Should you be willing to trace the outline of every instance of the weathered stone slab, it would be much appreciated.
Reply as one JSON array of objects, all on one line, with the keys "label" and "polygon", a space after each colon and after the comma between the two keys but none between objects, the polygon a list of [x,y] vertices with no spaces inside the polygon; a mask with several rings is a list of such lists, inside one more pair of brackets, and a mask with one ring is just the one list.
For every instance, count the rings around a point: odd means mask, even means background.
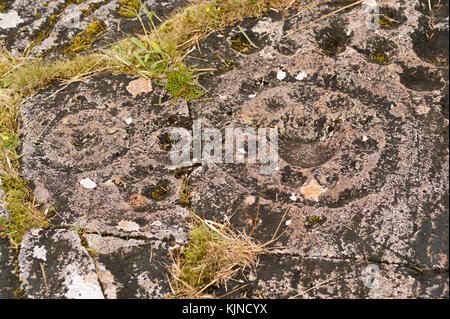
[{"label": "weathered stone slab", "polygon": [[[170,127],[192,128],[192,120],[200,119],[204,127],[279,128],[279,159],[277,170],[271,175],[261,175],[257,164],[219,164],[203,163],[189,175],[193,208],[199,216],[221,222],[227,219],[240,230],[244,229],[262,243],[270,241],[278,228],[280,237],[274,245],[284,250],[275,256],[263,256],[257,272],[241,283],[250,282],[248,296],[285,297],[370,298],[448,298],[449,197],[448,102],[448,42],[442,40],[448,33],[448,14],[436,12],[434,30],[436,38],[429,39],[427,3],[420,0],[398,3],[378,1],[382,12],[396,21],[377,29],[368,28],[365,7],[356,7],[295,34],[291,31],[336,8],[328,3],[285,19],[273,12],[260,19],[247,19],[240,25],[256,47],[245,44],[247,39],[235,25],[213,34],[188,54],[198,67],[216,67],[216,71],[202,76],[202,84],[209,89],[211,98],[188,104],[182,101],[159,107],[161,89],[129,76],[101,75],[59,90],[58,86],[41,91],[21,106],[23,145],[22,167],[25,178],[31,181],[38,202],[59,209],[53,223],[79,225],[103,235],[87,235],[89,243],[99,252],[97,263],[106,297],[162,297],[168,290],[164,269],[146,260],[153,258],[145,244],[148,240],[155,249],[155,261],[164,261],[169,247],[155,245],[159,241],[170,240],[170,246],[185,242],[187,210],[179,205],[180,182],[169,159],[170,142],[167,133]],[[380,286],[373,288],[365,286],[366,269],[371,263],[380,269]],[[131,252],[130,260],[121,258]],[[137,274],[131,280],[127,273]]]},{"label": "weathered stone slab", "polygon": [[[373,299],[386,298],[448,298],[448,272],[442,271],[422,272],[418,270],[391,264],[380,264],[359,260],[343,260],[328,258],[294,256],[283,253],[279,254],[261,256],[257,270],[252,272],[246,272],[245,276],[240,275],[237,282],[233,282],[227,291],[238,290],[233,293],[225,296],[229,298],[311,298],[326,299],[339,297],[354,299],[369,298]],[[216,293],[222,295],[228,294],[223,288]]]},{"label": "weathered stone slab", "polygon": [[[136,240],[132,239],[128,240],[112,237],[104,237],[94,234],[90,234],[85,236],[90,248],[96,252],[97,256],[95,259],[98,271],[99,279],[104,289],[105,297],[109,299],[138,298],[163,298],[171,292],[169,283],[170,277],[167,266],[171,264],[171,260],[169,256],[170,242]],[[174,247],[179,247],[173,243]]]},{"label": "weathered stone slab", "polygon": [[81,245],[81,240],[78,234],[73,231],[64,229],[46,230],[37,229],[30,232],[24,236],[19,255],[19,267],[21,286],[25,298],[41,299],[48,298],[57,299],[61,298],[78,299],[103,299],[104,297],[96,272],[95,266],[86,248]]},{"label": "weathered stone slab", "polygon": [[[270,240],[285,212],[289,210],[281,225],[282,236],[278,242],[295,255],[322,260],[342,260],[342,265],[351,259],[386,263],[393,272],[407,272],[408,276],[386,275],[394,286],[399,279],[405,286],[396,292],[392,290],[366,292],[362,295],[377,297],[448,296],[448,71],[446,67],[423,56],[424,51],[414,45],[417,31],[426,28],[420,1],[394,4],[380,1],[382,10],[395,12],[399,17],[396,26],[371,30],[365,24],[367,12],[361,6],[328,21],[289,36],[290,31],[307,23],[311,18],[311,12],[283,22],[276,16],[245,22],[246,32],[258,46],[245,54],[233,51],[233,33],[221,32],[213,35],[208,44],[212,49],[201,48],[211,60],[231,60],[233,66],[223,73],[217,71],[204,79],[204,85],[211,89],[213,98],[209,102],[193,103],[191,110],[194,119],[201,119],[205,127],[277,127],[280,135],[278,170],[270,176],[259,175],[259,165],[229,164],[204,164],[190,175],[193,192],[193,207],[205,218],[223,221],[230,218],[233,224],[250,232],[256,223],[255,236],[261,243]],[[342,287],[329,293],[328,297],[358,296],[355,289],[349,296]],[[448,57],[448,44],[434,49],[434,55]],[[291,52],[279,50],[280,39],[290,42]],[[436,23],[436,32],[448,33],[448,23]],[[379,47],[383,48],[383,62],[377,60]],[[314,11],[318,17],[324,13],[320,8]],[[410,269],[425,270],[418,274]],[[258,35],[266,41],[257,42]],[[263,25],[274,26],[264,30]],[[442,21],[448,22],[448,14]],[[342,274],[348,273],[342,266]]]},{"label": "weathered stone slab", "polygon": [[175,166],[170,165],[168,135],[169,126],[187,126],[190,122],[187,104],[181,100],[166,107],[160,106],[161,89],[154,87],[148,92],[134,96],[133,84],[137,78],[122,76],[102,75],[88,80],[84,83],[74,83],[52,97],[48,98],[57,88],[42,91],[21,106],[21,115],[23,139],[23,176],[32,182],[37,200],[48,207],[55,206],[58,210],[57,216],[62,224],[76,224],[95,231],[127,235],[165,238],[172,237],[182,243],[185,239],[183,221],[188,215],[188,211],[178,205],[180,182],[174,175]]}]

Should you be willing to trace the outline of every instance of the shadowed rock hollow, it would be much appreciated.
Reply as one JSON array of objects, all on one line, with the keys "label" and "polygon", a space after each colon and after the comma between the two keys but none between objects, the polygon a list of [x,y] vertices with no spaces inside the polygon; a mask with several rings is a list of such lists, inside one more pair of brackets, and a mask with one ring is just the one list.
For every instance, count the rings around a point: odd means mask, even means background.
[{"label": "shadowed rock hollow", "polygon": [[[31,231],[24,239],[19,256],[19,272],[25,297],[46,298],[42,283],[27,278],[42,278],[39,262],[46,268],[51,298],[90,296],[113,298],[160,298],[169,293],[167,264],[169,250],[186,243],[188,210],[179,203],[179,194],[182,183],[170,161],[168,133],[171,127],[192,128],[193,119],[201,119],[203,127],[277,127],[279,135],[279,164],[272,175],[261,175],[257,164],[204,164],[193,167],[189,177],[192,194],[191,206],[199,216],[221,222],[229,219],[236,228],[250,232],[256,223],[254,238],[260,242],[269,241],[280,223],[282,235],[274,245],[278,248],[275,254],[261,256],[257,270],[240,274],[238,283],[218,288],[217,296],[246,283],[245,289],[236,291],[228,297],[321,298],[448,298],[449,197],[448,188],[448,40],[442,41],[439,34],[448,34],[448,14],[435,14],[434,39],[427,38],[425,1],[410,1],[394,4],[390,1],[378,1],[383,13],[395,21],[375,29],[367,28],[365,7],[356,7],[299,32],[291,31],[330,11],[332,6],[327,4],[283,18],[274,11],[259,19],[246,19],[240,24],[256,47],[241,44],[246,41],[236,25],[212,34],[191,50],[187,63],[199,67],[215,67],[216,71],[202,75],[201,82],[209,91],[209,99],[189,103],[180,100],[166,106],[158,105],[162,91],[156,84],[146,86],[139,94],[132,89],[137,77],[104,74],[62,88],[55,86],[41,91],[21,105],[20,115],[23,146],[22,175],[30,181],[37,201],[44,206],[58,208],[53,225],[76,225],[93,231],[80,239],[69,229]],[[374,285],[368,283],[373,268],[379,269]],[[94,248],[98,256],[92,260],[85,247]],[[68,254],[68,258],[57,258],[58,254]]]}]

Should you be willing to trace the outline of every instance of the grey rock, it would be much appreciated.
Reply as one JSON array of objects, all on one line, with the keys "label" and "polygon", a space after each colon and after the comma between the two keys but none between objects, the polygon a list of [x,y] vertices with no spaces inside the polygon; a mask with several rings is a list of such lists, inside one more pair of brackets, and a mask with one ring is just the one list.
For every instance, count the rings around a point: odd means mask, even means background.
[{"label": "grey rock", "polygon": [[[178,101],[168,106],[156,106],[162,90],[154,84],[151,91],[133,95],[126,87],[138,78],[103,74],[81,83],[73,83],[47,100],[60,87],[51,87],[41,91],[21,105],[20,114],[23,142],[23,176],[32,182],[38,202],[59,208],[55,224],[77,224],[100,234],[87,236],[88,243],[98,251],[97,267],[106,298],[161,298],[169,291],[164,268],[147,260],[164,261],[169,247],[186,243],[188,211],[179,204],[180,181],[170,160],[167,133],[171,127],[191,128],[193,119],[200,119],[205,127],[277,127],[279,134],[279,168],[271,175],[260,175],[259,164],[241,164],[201,163],[189,176],[193,208],[199,216],[220,222],[228,220],[240,231],[252,232],[257,242],[270,241],[278,228],[277,254],[261,256],[260,268],[242,276],[239,284],[247,286],[228,297],[328,298],[448,298],[449,189],[448,108],[448,69],[431,56],[448,58],[448,32],[448,14],[436,12],[435,40],[427,39],[427,10],[423,9],[425,1],[396,2],[379,1],[383,12],[391,12],[398,22],[386,28],[370,29],[365,24],[367,13],[363,7],[356,7],[295,34],[291,32],[334,8],[333,3],[316,7],[285,20],[274,11],[259,19],[246,19],[240,25],[257,47],[238,45],[246,40],[236,25],[210,35],[190,52],[187,63],[200,67],[215,67],[216,71],[203,74],[200,81],[209,91],[210,99],[189,103]],[[23,284],[31,298],[37,287],[42,291],[42,277],[36,276],[32,284]],[[35,248],[21,248],[21,262],[33,255]],[[377,284],[373,286],[367,282],[372,269],[377,269]],[[79,184],[85,177],[95,182],[95,187],[88,189]],[[240,285],[231,285],[217,289],[217,296]],[[30,267],[22,266],[27,279]]]},{"label": "grey rock", "polygon": [[21,282],[21,287],[25,298],[42,299],[49,298],[58,299],[62,298],[77,299],[103,299],[104,297],[97,275],[95,266],[85,247],[82,247],[80,237],[75,232],[64,229],[47,230],[37,229],[29,232],[24,236],[19,255],[19,275]]},{"label": "grey rock", "polygon": [[[134,96],[125,88],[137,78],[126,76],[101,75],[90,79],[85,83],[76,83],[56,95],[54,99],[44,101],[43,96],[48,96],[48,91],[42,91],[21,106],[24,161],[22,166],[24,178],[34,181],[36,198],[48,207],[55,206],[62,224],[75,224],[90,229],[122,235],[156,237],[161,239],[173,237],[181,243],[186,239],[183,223],[189,215],[188,210],[178,205],[180,182],[174,175],[175,165],[170,165],[169,151],[165,149],[170,125],[187,126],[190,122],[187,104],[181,100],[167,107],[157,106],[161,89],[155,87],[149,92]],[[84,188],[79,182],[88,178],[98,185],[92,189]],[[66,106],[55,112],[56,108],[64,104]],[[132,123],[125,123],[131,117]]]},{"label": "grey rock", "polygon": [[109,299],[138,298],[164,298],[171,292],[169,283],[170,277],[167,267],[171,262],[169,255],[170,242],[160,241],[136,240],[132,239],[128,240],[112,237],[103,237],[95,234],[85,235],[90,247],[98,254],[95,260],[97,267],[100,281],[104,289],[105,297]]},{"label": "grey rock", "polygon": [[[7,5],[5,13],[0,13],[0,39],[5,40],[8,49],[16,53],[22,53],[31,48],[30,54],[34,56],[42,55],[51,57],[55,57],[63,55],[64,48],[68,47],[76,36],[85,30],[89,24],[95,21],[103,21],[106,25],[106,29],[101,35],[94,46],[109,44],[124,37],[126,33],[142,32],[141,24],[136,17],[130,18],[122,16],[117,13],[121,7],[120,0],[95,0],[77,1],[71,4],[64,0],[57,0],[47,1],[45,6],[41,0],[15,0]],[[185,0],[171,0],[167,1],[153,0],[143,1],[150,11],[154,11],[157,16],[162,19],[174,10],[186,4]],[[161,22],[154,17],[154,22],[157,26]],[[150,29],[150,21],[145,21],[146,27]],[[141,17],[146,20],[145,14]]]},{"label": "grey rock", "polygon": [[9,241],[7,238],[0,238],[0,299],[10,299],[14,298],[14,292],[19,286],[19,282],[16,277],[15,270],[15,261],[16,259],[15,254],[15,250],[11,249]]}]

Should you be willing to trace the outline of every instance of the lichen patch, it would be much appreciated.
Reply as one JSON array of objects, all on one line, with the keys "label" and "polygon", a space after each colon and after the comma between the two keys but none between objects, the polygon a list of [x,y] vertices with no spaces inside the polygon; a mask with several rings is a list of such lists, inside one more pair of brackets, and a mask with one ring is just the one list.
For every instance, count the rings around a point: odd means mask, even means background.
[{"label": "lichen patch", "polygon": [[302,187],[300,189],[301,194],[303,195],[305,199],[318,201],[320,195],[327,191],[327,189],[322,187],[315,179],[312,179],[309,184]]},{"label": "lichen patch", "polygon": [[139,231],[140,226],[136,223],[131,221],[125,221],[123,220],[118,223],[117,229],[126,231],[131,232],[135,231]]},{"label": "lichen patch", "polygon": [[136,96],[142,93],[146,93],[152,91],[152,84],[150,80],[143,78],[139,78],[139,79],[131,81],[126,88],[128,92],[134,96]]}]

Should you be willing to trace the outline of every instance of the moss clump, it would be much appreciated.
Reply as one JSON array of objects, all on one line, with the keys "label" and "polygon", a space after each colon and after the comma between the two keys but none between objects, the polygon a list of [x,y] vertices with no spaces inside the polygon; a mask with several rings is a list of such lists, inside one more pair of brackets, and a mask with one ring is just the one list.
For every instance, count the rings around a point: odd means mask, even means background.
[{"label": "moss clump", "polygon": [[188,177],[184,177],[181,184],[179,198],[179,202],[182,207],[189,208],[190,206],[192,194],[191,193],[191,189],[189,183],[189,179]]},{"label": "moss clump", "polygon": [[210,221],[207,222],[194,215],[196,219],[189,235],[189,244],[184,247],[184,251],[176,250],[171,254],[176,254],[174,261],[175,261],[170,270],[175,279],[172,286],[174,289],[174,297],[183,298],[194,298],[205,297],[205,293],[210,295],[207,297],[214,297],[214,289],[218,286],[225,284],[240,270],[256,267],[257,255],[269,252],[265,246],[254,242],[252,238],[243,233],[236,233],[231,229],[229,224],[222,224]]},{"label": "moss clump", "polygon": [[387,54],[383,52],[375,52],[369,56],[369,59],[374,62],[380,63],[381,64],[385,64],[389,62],[389,59]]},{"label": "moss clump", "polygon": [[323,219],[319,216],[310,216],[306,218],[305,228],[311,228],[323,222]]},{"label": "moss clump", "polygon": [[18,288],[13,292],[14,297],[17,299],[22,299],[24,298],[24,294],[22,289]]},{"label": "moss clump", "polygon": [[118,11],[118,14],[125,17],[130,18],[132,18],[136,17],[141,8],[141,2],[138,0],[122,0],[120,3],[121,5]]},{"label": "moss clump", "polygon": [[436,57],[432,59],[427,59],[426,62],[430,63],[437,66],[447,66],[449,65],[448,60],[444,57]]},{"label": "moss clump", "polygon": [[72,4],[78,4],[88,1],[86,0],[66,0],[65,3],[65,7],[66,7]]},{"label": "moss clump", "polygon": [[10,215],[10,220],[8,221],[4,218],[0,219],[0,226],[13,242],[17,244],[20,243],[23,235],[28,229],[45,227],[49,224],[42,212],[38,211],[31,206],[34,197],[32,192],[28,189],[26,181],[19,177],[14,177],[7,174],[3,174],[1,187],[5,194],[4,203]]},{"label": "moss clump", "polygon": [[64,53],[74,55],[81,52],[91,48],[92,44],[97,40],[98,35],[106,29],[106,25],[101,21],[96,20],[89,25],[88,26],[85,31],[82,32],[75,37],[72,44],[64,50]]},{"label": "moss clump", "polygon": [[100,7],[100,3],[90,3],[88,9],[83,9],[82,12],[83,16],[87,16],[91,14],[93,12]]},{"label": "moss clump", "polygon": [[221,241],[221,238],[219,234],[213,231],[206,225],[202,223],[190,232],[189,237],[189,245],[185,247],[183,259],[183,267],[180,280],[181,280],[187,283],[192,287],[204,287],[215,279],[216,272],[218,271],[218,265],[215,263],[205,264],[206,257],[211,254],[211,249],[213,243],[217,243]]},{"label": "moss clump", "polygon": [[7,2],[5,1],[0,1],[0,13],[6,13]]},{"label": "moss clump", "polygon": [[158,187],[157,189],[153,191],[151,195],[153,199],[154,199],[159,201],[164,199],[166,194],[168,193],[168,190],[162,187]]},{"label": "moss clump", "polygon": [[231,37],[231,47],[235,50],[241,53],[248,53],[250,50],[251,45],[249,43],[245,42],[241,34],[238,34]]},{"label": "moss clump", "polygon": [[379,18],[379,26],[382,28],[387,28],[391,27],[394,23],[394,21],[392,19],[388,18],[383,15],[382,14]]}]

